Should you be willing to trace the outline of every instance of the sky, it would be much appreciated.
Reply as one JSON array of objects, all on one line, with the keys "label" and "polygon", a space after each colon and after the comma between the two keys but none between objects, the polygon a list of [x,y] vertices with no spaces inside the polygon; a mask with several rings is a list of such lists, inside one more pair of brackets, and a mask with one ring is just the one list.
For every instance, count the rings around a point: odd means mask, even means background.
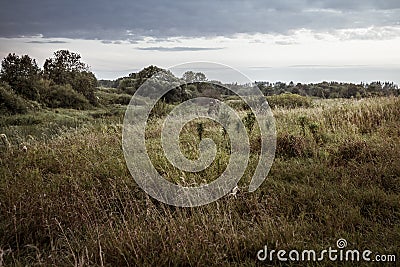
[{"label": "sky", "polygon": [[230,66],[242,72],[253,81],[315,82],[328,81],[359,82],[392,81],[400,85],[400,0],[360,1],[274,0],[270,1],[208,0],[201,1],[179,0],[172,1],[156,0],[139,1],[131,0],[71,0],[67,1],[53,0],[16,0],[12,1],[0,0],[0,57],[4,58],[8,53],[27,54],[36,59],[40,66],[57,50],[64,49],[79,53],[99,79],[116,79],[151,65],[167,68],[179,64],[196,61],[214,62]]}]

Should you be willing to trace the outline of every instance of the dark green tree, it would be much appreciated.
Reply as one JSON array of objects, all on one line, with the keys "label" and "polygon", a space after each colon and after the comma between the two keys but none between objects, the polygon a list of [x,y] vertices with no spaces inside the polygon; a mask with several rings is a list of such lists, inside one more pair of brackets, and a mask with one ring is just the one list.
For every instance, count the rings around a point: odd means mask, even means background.
[{"label": "dark green tree", "polygon": [[182,76],[183,80],[187,83],[191,83],[195,81],[195,73],[192,71],[186,71]]},{"label": "dark green tree", "polygon": [[97,84],[97,80],[93,73],[89,71],[89,66],[81,61],[81,57],[79,54],[65,50],[60,50],[55,52],[53,57],[46,60],[44,64],[44,77],[51,80],[54,84],[59,85],[71,85],[74,90],[83,95],[88,99],[90,103],[94,105],[97,103],[96,99],[94,95],[95,87]]},{"label": "dark green tree", "polygon": [[137,78],[143,81],[143,82],[147,79],[158,73],[162,72],[166,73],[167,71],[163,69],[153,65],[149,65],[151,66],[146,67],[136,74],[136,78]]},{"label": "dark green tree", "polygon": [[10,53],[7,57],[2,60],[1,66],[0,79],[5,82],[9,84],[14,91],[18,94],[26,98],[33,100],[39,100],[39,92],[37,86],[37,82],[40,78],[40,70],[35,60],[31,58],[27,55],[19,56],[14,53],[12,54]]},{"label": "dark green tree", "polygon": [[96,105],[97,104],[97,100],[95,96],[95,88],[97,84],[97,80],[95,76],[92,72],[87,71],[83,71],[83,72],[76,73],[74,79],[71,84],[72,87],[79,93],[86,97],[92,105]]},{"label": "dark green tree", "polygon": [[89,67],[85,63],[81,62],[81,57],[79,54],[65,50],[60,50],[55,52],[53,58],[46,59],[44,66],[44,76],[49,79],[50,79],[56,84],[62,85],[65,84],[71,84],[73,80],[76,73],[85,72],[89,72]]},{"label": "dark green tree", "polygon": [[195,81],[198,82],[202,82],[207,80],[207,78],[205,74],[201,72],[197,72],[196,74],[195,72]]},{"label": "dark green tree", "polygon": [[196,73],[192,71],[186,71],[182,76],[182,77],[185,81],[185,82],[189,83],[198,82],[202,82],[207,80],[207,78],[205,74],[201,72],[196,72]]}]

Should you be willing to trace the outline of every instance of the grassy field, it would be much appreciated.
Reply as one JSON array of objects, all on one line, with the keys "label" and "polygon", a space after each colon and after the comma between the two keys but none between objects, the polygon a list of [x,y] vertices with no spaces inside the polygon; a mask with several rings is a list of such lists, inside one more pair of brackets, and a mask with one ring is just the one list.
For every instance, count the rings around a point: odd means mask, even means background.
[{"label": "grassy field", "polygon": [[[121,135],[125,106],[114,104],[94,110],[81,111],[58,109],[1,118],[0,133],[6,133],[12,148],[2,148],[0,162],[0,265],[113,266],[227,266],[286,265],[276,260],[262,262],[257,259],[257,252],[266,245],[271,249],[296,250],[311,249],[318,251],[335,246],[339,237],[347,240],[349,249],[370,250],[375,253],[396,255],[399,262],[400,254],[400,98],[384,98],[323,100],[315,99],[304,107],[274,107],[277,131],[277,148],[275,161],[267,178],[258,190],[251,194],[246,190],[258,160],[259,138],[256,125],[248,130],[252,146],[248,169],[239,184],[240,190],[236,196],[228,195],[213,203],[196,208],[179,208],[163,204],[149,197],[135,183],[126,166],[122,150]],[[229,143],[216,123],[204,122],[204,136],[211,136],[218,145],[217,161],[206,170],[197,174],[187,174],[173,168],[160,153],[160,123],[164,118],[154,117],[149,122],[146,134],[149,153],[154,164],[160,173],[173,182],[187,185],[215,179],[224,169],[229,159]],[[198,121],[187,124],[181,136],[181,147],[189,158],[197,155],[196,145],[199,141],[197,129]],[[326,260],[315,264],[323,266],[333,263]],[[240,116],[247,117],[247,110],[239,109]]]}]

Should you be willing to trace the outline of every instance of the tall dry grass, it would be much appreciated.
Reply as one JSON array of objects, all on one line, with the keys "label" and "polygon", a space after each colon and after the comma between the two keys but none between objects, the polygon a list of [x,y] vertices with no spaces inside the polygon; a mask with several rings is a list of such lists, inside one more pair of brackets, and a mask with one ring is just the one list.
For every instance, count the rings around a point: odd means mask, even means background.
[{"label": "tall dry grass", "polygon": [[[398,127],[400,120],[400,102],[398,98],[377,98],[359,101],[351,100],[340,102],[320,101],[311,108],[275,109],[278,143],[276,159],[267,178],[255,193],[246,193],[246,186],[257,163],[257,152],[253,153],[245,176],[239,184],[240,190],[236,196],[228,195],[210,205],[194,208],[179,208],[166,205],[148,197],[134,182],[125,164],[121,147],[121,125],[115,120],[105,120],[63,131],[47,141],[31,140],[26,154],[15,146],[11,151],[0,152],[0,248],[3,253],[2,260],[5,265],[108,266],[248,266],[261,265],[255,254],[266,245],[271,249],[322,249],[335,246],[337,238],[345,238],[349,243],[349,248],[366,249],[381,253],[400,254],[400,132]],[[221,162],[226,162],[227,152],[223,147],[227,144],[217,125],[204,123],[204,135],[214,135],[217,144],[222,146],[218,153]],[[149,153],[156,157],[159,146],[159,119],[154,119],[149,126],[147,134]],[[197,142],[196,124],[192,123],[182,134],[182,148],[189,156],[196,151],[189,143]],[[167,175],[174,171],[163,156],[152,160]],[[223,169],[223,164],[215,166],[202,175],[207,179],[216,178]],[[267,264],[281,264],[276,261]],[[253,131],[255,140],[257,131]]]}]

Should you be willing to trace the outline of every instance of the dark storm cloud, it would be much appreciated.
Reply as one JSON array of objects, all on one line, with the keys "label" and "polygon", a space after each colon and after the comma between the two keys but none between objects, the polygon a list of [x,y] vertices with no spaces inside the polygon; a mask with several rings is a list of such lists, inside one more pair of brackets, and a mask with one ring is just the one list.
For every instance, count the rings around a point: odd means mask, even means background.
[{"label": "dark storm cloud", "polygon": [[217,48],[199,47],[146,47],[144,48],[135,48],[139,50],[158,51],[167,51],[169,52],[174,51],[178,52],[187,51],[205,51],[216,50],[220,50],[224,48]]},{"label": "dark storm cloud", "polygon": [[215,1],[211,0],[199,1],[189,1],[179,0],[175,1],[153,0],[141,1],[125,0],[119,1],[93,0],[79,1],[43,0],[39,1],[25,0],[16,0],[12,1],[3,1],[0,11],[0,37],[15,37],[41,35],[46,38],[72,38],[110,40],[126,40],[133,43],[148,35],[157,38],[166,38],[176,36],[184,36],[188,37],[201,36],[209,37],[222,35],[230,36],[236,33],[288,33],[292,30],[303,28],[328,31],[336,29],[375,26],[385,26],[398,25],[399,21],[400,1],[396,0],[376,1],[369,0],[361,1],[332,0],[328,1],[302,0],[280,0],[266,1],[258,0],[250,1],[228,0]]},{"label": "dark storm cloud", "polygon": [[25,43],[43,44],[60,44],[69,43],[65,41],[51,40],[42,40],[44,41],[40,40],[41,41],[37,40],[33,40],[35,41],[30,41]]},{"label": "dark storm cloud", "polygon": [[381,1],[367,0],[362,1],[336,0],[320,1],[316,0],[310,0],[312,1],[307,1],[310,5],[314,5],[323,8],[328,8],[342,10],[357,10],[376,9],[380,9],[384,10],[391,9],[396,9],[400,8],[400,2],[397,0],[385,0]]}]

